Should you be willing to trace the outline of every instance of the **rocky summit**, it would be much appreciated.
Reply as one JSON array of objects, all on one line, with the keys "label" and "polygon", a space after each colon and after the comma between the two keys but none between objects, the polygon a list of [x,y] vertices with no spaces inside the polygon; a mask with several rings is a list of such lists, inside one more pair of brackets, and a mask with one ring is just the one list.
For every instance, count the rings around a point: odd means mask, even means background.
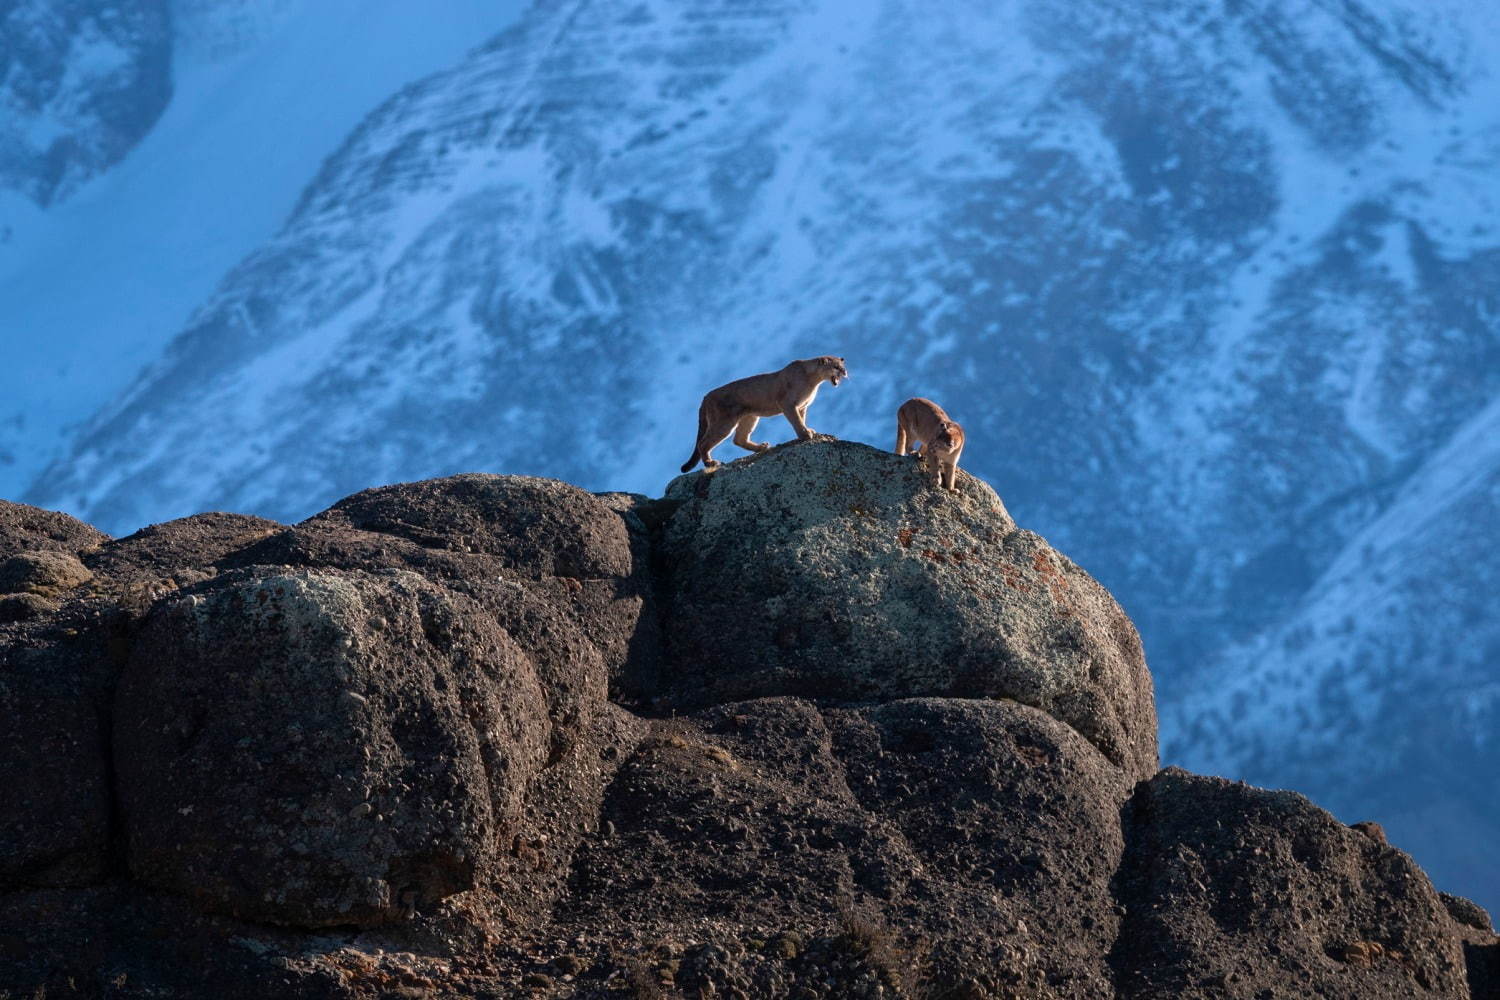
[{"label": "rocky summit", "polygon": [[551,479],[472,474],[366,490],[295,526],[227,513],[198,514],[114,540],[64,515],[0,502],[0,778],[0,996],[178,997],[1073,998],[1488,998],[1500,995],[1500,945],[1482,908],[1444,893],[1371,822],[1349,827],[1301,796],[1158,767],[1153,686],[1136,628],[1103,586],[1037,535],[1018,527],[990,486],[961,472],[956,493],[931,489],[912,460],[857,444],[817,439],[673,480],[663,498],[591,493]]}]

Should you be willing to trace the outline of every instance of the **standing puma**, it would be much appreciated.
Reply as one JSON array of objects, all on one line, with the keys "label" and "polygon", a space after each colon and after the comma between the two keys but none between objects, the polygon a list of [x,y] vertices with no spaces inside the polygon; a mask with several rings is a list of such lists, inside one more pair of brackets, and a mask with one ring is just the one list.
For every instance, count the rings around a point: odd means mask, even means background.
[{"label": "standing puma", "polygon": [[746,377],[716,388],[705,396],[700,407],[697,436],[693,453],[681,469],[685,474],[701,459],[706,470],[715,468],[719,463],[711,458],[711,451],[733,431],[735,444],[749,451],[764,452],[770,445],[751,441],[749,436],[761,417],[785,415],[801,440],[809,440],[814,432],[805,425],[805,413],[824,379],[837,386],[847,375],[844,359],[832,356],[793,361],[779,371]]},{"label": "standing puma", "polygon": [[898,410],[898,433],[895,451],[899,454],[907,454],[908,448],[920,441],[920,447],[912,447],[911,451],[925,461],[929,470],[935,473],[934,484],[955,491],[957,464],[964,445],[964,433],[960,425],[950,419],[943,409],[929,399],[918,397],[907,400]]}]

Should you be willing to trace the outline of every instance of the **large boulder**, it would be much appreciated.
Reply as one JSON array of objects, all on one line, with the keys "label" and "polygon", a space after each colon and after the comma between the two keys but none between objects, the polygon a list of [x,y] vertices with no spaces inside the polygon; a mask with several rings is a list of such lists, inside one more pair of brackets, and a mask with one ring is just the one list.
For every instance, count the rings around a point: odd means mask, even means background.
[{"label": "large boulder", "polygon": [[1229,997],[1470,998],[1463,935],[1425,874],[1405,854],[1389,846],[1376,828],[1351,829],[1295,792],[1264,789],[1169,768],[1139,788],[1125,816],[1126,853],[1116,886],[1128,914],[1112,953],[1123,999],[1190,1000]]},{"label": "large boulder", "polygon": [[934,489],[913,460],[856,443],[817,441],[786,445],[721,468],[674,479],[667,496],[682,502],[664,528],[663,555],[667,571],[667,700],[683,707],[779,693],[861,701],[919,697],[1008,698],[1040,709],[1071,726],[1135,779],[1149,777],[1157,768],[1157,731],[1151,680],[1135,628],[1105,588],[1037,535],[1018,529],[991,487],[962,473],[955,493]]},{"label": "large boulder", "polygon": [[1120,923],[1111,885],[1123,848],[1119,815],[1134,783],[1073,729],[1042,712],[1010,701],[916,699],[832,714],[833,745],[850,788],[868,813],[894,825],[918,857],[920,873],[893,895],[899,914],[913,914],[927,943],[926,974],[935,990],[996,995],[1110,996],[1112,975],[1105,959]]},{"label": "large boulder", "polygon": [[411,570],[477,601],[536,663],[558,735],[581,727],[606,699],[611,682],[654,670],[659,644],[647,544],[627,526],[626,515],[585,491],[561,482],[529,477],[470,474],[366,490],[299,524],[223,558],[220,566],[276,565],[372,570],[396,568]]},{"label": "large boulder", "polygon": [[110,698],[125,640],[122,618],[107,607],[75,602],[60,616],[0,629],[0,757],[0,778],[5,790],[5,807],[0,810],[0,889],[83,885],[102,879],[110,869],[112,826],[111,771],[108,734]]},{"label": "large boulder", "polygon": [[516,817],[527,782],[542,764],[551,734],[542,694],[531,659],[475,604],[410,572],[252,571],[233,572],[165,599],[148,615],[117,694],[114,744],[131,873],[146,883],[192,898],[206,908],[263,921],[303,926],[379,924],[400,918],[479,883]]}]

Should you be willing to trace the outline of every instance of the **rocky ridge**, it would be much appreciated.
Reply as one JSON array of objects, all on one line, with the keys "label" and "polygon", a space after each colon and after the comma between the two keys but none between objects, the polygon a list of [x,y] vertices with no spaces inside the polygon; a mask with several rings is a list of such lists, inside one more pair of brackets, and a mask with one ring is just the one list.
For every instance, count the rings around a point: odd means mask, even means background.
[{"label": "rocky ridge", "polygon": [[1155,700],[1139,637],[1113,598],[1078,566],[1015,523],[990,487],[963,473],[956,494],[930,490],[909,460],[855,443],[796,443],[673,482],[663,498],[590,493],[554,480],[472,474],[366,490],[295,526],[231,514],[199,514],[113,540],[63,515],[0,502],[0,704],[15,723],[0,739],[0,769],[13,796],[0,824],[0,995],[418,997],[1495,997],[1499,951],[1487,913],[1444,894],[1372,824],[1348,828],[1303,797],[1157,767]]},{"label": "rocky ridge", "polygon": [[[1500,905],[1500,880],[1487,848],[1500,832],[1492,656],[1500,631],[1483,603],[1500,583],[1493,534],[1500,382],[1499,102],[1494,101],[1500,6],[1463,0],[992,3],[664,0],[574,0],[534,5],[513,29],[373,108],[313,177],[284,227],[140,334],[187,317],[169,348],[95,415],[59,411],[51,427],[77,426],[69,452],[45,471],[36,414],[52,400],[0,414],[0,445],[28,502],[68,510],[113,532],[207,508],[299,520],[363,486],[491,467],[654,493],[665,461],[680,461],[702,389],[800,356],[847,354],[858,386],[820,399],[817,425],[872,439],[912,391],[938,399],[970,429],[965,466],[1004,486],[1009,506],[1123,597],[1153,643],[1166,757],[1198,769],[1307,790],[1348,820],[1378,794],[1393,827],[1438,879]],[[1257,703],[1255,691],[1305,683],[1297,699]],[[1434,759],[1457,786],[1429,792]],[[1489,782],[1459,813],[1453,798]]]}]

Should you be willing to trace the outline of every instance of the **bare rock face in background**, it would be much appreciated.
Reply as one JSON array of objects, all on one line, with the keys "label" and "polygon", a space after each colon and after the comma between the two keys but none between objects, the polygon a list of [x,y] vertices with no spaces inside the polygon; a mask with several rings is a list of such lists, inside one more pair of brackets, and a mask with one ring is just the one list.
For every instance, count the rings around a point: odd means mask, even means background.
[{"label": "bare rock face in background", "polygon": [[1042,709],[1076,729],[1133,778],[1146,778],[1157,769],[1156,718],[1150,677],[1135,628],[1106,590],[1035,534],[1018,529],[993,489],[965,473],[955,494],[931,489],[914,460],[853,442],[792,444],[718,470],[679,478],[667,489],[668,498],[683,500],[664,533],[672,673],[664,680],[676,701],[693,704],[783,693],[856,700],[886,700],[910,696],[1005,697]]},{"label": "bare rock face in background", "polygon": [[1128,998],[1297,996],[1491,998],[1500,954],[1487,914],[1464,899],[1440,896],[1408,857],[1366,828],[1349,829],[1298,795],[1156,769],[1151,682],[1133,626],[1103,588],[1035,535],[1017,528],[993,490],[966,475],[957,494],[930,490],[908,460],[859,445],[820,442],[788,446],[675,483],[665,499],[585,491],[528,477],[468,475],[366,490],[293,527],[221,513],[178,519],[111,542],[26,511],[0,545],[45,552],[36,525],[52,523],[57,558],[22,563],[77,569],[31,620],[0,626],[0,706],[16,724],[0,739],[0,779],[14,796],[0,823],[0,991],[140,997],[465,997]]}]

